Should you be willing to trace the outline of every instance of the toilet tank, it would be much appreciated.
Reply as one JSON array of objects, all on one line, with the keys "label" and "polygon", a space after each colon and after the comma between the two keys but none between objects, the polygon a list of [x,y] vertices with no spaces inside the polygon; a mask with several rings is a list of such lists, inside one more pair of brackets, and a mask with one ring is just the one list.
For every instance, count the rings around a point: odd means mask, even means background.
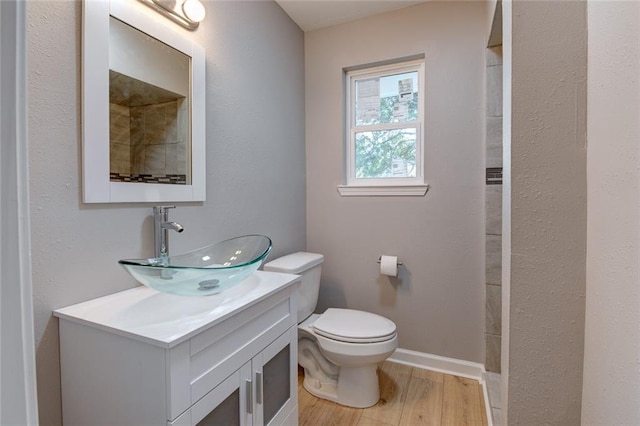
[{"label": "toilet tank", "polygon": [[297,274],[302,276],[297,298],[298,310],[298,323],[302,322],[314,312],[317,304],[321,271],[321,267],[324,259],[323,255],[319,254],[303,252],[297,252],[276,259],[265,264],[263,270],[267,271]]}]

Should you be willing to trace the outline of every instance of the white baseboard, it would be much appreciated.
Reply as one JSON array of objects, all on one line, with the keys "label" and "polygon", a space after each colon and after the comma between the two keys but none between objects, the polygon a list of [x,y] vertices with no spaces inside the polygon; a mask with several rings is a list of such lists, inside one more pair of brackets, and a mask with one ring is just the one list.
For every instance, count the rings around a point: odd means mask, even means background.
[{"label": "white baseboard", "polygon": [[487,381],[485,377],[486,373],[485,368],[483,364],[414,351],[400,348],[398,348],[387,361],[393,362],[410,366],[476,380],[481,384],[483,391],[483,396],[488,423],[488,426],[493,426],[492,412],[488,397]]},{"label": "white baseboard", "polygon": [[484,375],[485,369],[483,364],[425,353],[399,348],[391,355],[388,361],[444,373],[472,379],[484,382]]}]

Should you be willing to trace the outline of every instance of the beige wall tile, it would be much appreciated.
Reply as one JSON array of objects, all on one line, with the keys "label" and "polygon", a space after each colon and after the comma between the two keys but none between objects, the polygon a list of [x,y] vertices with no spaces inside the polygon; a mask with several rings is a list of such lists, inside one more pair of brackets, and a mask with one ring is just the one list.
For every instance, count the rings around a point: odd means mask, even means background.
[{"label": "beige wall tile", "polygon": [[187,174],[186,161],[186,143],[174,143],[172,144],[166,144],[166,174]]},{"label": "beige wall tile", "polygon": [[501,307],[502,287],[498,285],[486,285],[486,311],[485,332],[488,334],[501,335]]},{"label": "beige wall tile", "polygon": [[177,138],[178,140],[186,143],[190,143],[189,117],[189,105],[188,98],[183,99],[179,99],[177,102]]},{"label": "beige wall tile", "polygon": [[165,174],[166,162],[166,149],[165,145],[147,145],[145,149],[145,173],[150,174]]},{"label": "beige wall tile", "polygon": [[[487,235],[486,244],[486,289],[485,332],[495,335],[501,335],[501,285],[502,203],[502,185],[486,185],[485,198],[485,226]],[[502,45],[486,49],[487,81],[486,164],[486,168],[503,167],[502,132]],[[486,367],[488,371],[500,372],[500,350],[499,336],[496,344],[496,337],[487,334],[485,347]]]},{"label": "beige wall tile", "polygon": [[110,143],[110,173],[130,173],[130,148],[128,144],[124,144]]},{"label": "beige wall tile", "polygon": [[177,105],[177,101],[169,102],[164,104],[165,124],[165,137],[166,143],[174,143],[178,141],[177,128],[178,114]]},{"label": "beige wall tile", "polygon": [[503,78],[502,69],[502,65],[496,65],[494,66],[487,67],[487,117],[493,117],[502,116],[502,84]]},{"label": "beige wall tile", "polygon": [[[189,151],[186,142],[182,142],[177,144],[177,174],[183,174],[188,175],[190,170],[188,160],[189,158],[188,153]],[[190,176],[187,177],[187,182],[190,182]]]},{"label": "beige wall tile", "polygon": [[109,108],[110,114],[109,119],[110,125],[109,132],[109,138],[111,143],[130,145],[130,119],[129,108],[110,103]]},{"label": "beige wall tile", "polygon": [[164,109],[162,105],[151,105],[144,108],[144,141],[145,145],[150,145],[163,144],[165,141],[166,127]]},{"label": "beige wall tile", "polygon": [[178,174],[178,143],[166,144],[166,165],[165,174]]},{"label": "beige wall tile", "polygon": [[501,372],[501,337],[487,334],[485,337],[486,350],[485,369],[490,372],[494,372],[498,373]]},{"label": "beige wall tile", "polygon": [[486,234],[493,235],[502,235],[502,185],[485,185],[485,204]]},{"label": "beige wall tile", "polygon": [[495,65],[503,65],[502,50],[502,45],[498,46],[492,47],[486,49],[486,63],[487,67]]},{"label": "beige wall tile", "polygon": [[144,107],[132,107],[130,110],[130,126],[131,144],[134,145],[144,144]]},{"label": "beige wall tile", "polygon": [[502,416],[501,409],[492,407],[491,409],[493,420],[493,424],[496,425],[502,425]]},{"label": "beige wall tile", "polygon": [[501,285],[501,276],[502,270],[501,266],[502,254],[502,236],[486,235],[486,284],[492,284]]},{"label": "beige wall tile", "polygon": [[141,174],[145,173],[145,147],[142,143],[137,145],[131,145],[131,174]]},{"label": "beige wall tile", "polygon": [[[493,372],[489,372],[486,376],[487,386],[487,391],[491,408],[501,409],[502,404],[501,379],[501,374]],[[499,425],[501,423],[495,423]]]},{"label": "beige wall tile", "polygon": [[503,152],[502,148],[503,142],[503,136],[502,127],[503,121],[502,117],[487,117],[486,149],[486,167],[503,167],[503,157],[502,159]]}]

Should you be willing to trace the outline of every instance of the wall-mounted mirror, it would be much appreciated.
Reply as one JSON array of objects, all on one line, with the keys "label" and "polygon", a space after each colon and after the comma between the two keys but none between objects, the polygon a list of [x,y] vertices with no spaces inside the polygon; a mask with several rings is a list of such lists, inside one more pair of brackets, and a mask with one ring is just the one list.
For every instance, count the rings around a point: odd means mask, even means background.
[{"label": "wall-mounted mirror", "polygon": [[169,27],[150,10],[132,0],[85,0],[83,14],[83,198],[85,203],[123,202],[162,202],[203,201],[205,197],[205,70],[203,49]]}]

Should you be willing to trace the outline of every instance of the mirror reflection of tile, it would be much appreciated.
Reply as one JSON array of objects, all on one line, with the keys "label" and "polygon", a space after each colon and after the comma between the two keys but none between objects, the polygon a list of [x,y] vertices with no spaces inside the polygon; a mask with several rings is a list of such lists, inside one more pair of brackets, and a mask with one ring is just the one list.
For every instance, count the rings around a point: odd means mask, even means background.
[{"label": "mirror reflection of tile", "polygon": [[187,184],[187,178],[188,104],[188,98],[110,70],[110,181],[179,184]]}]

